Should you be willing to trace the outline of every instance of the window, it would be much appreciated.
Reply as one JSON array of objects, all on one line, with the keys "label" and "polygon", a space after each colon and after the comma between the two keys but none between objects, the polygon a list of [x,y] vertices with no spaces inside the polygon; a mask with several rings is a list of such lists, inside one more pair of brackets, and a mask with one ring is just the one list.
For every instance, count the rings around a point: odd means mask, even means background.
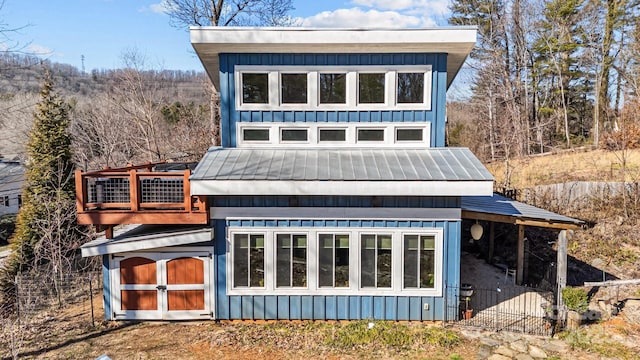
[{"label": "window", "polygon": [[385,73],[360,73],[358,76],[358,103],[363,104],[384,104],[385,100]]},{"label": "window", "polygon": [[363,234],[361,237],[361,270],[360,274],[361,278],[361,287],[391,288],[392,284],[392,239],[391,235],[372,234]]},{"label": "window", "polygon": [[9,200],[9,196],[4,196],[3,200],[3,204],[5,207],[9,207],[10,205]]},{"label": "window", "polygon": [[319,76],[319,82],[320,104],[346,104],[346,73],[321,73]]},{"label": "window", "polygon": [[384,129],[358,129],[357,134],[357,141],[384,141]]},{"label": "window", "polygon": [[269,94],[268,73],[242,73],[242,102],[246,104],[269,104]]},{"label": "window", "polygon": [[265,283],[264,272],[264,249],[265,239],[264,234],[235,234],[233,238],[233,287],[264,287]]},{"label": "window", "polygon": [[240,226],[230,226],[227,253],[227,295],[308,295],[441,296],[443,288],[443,228],[387,228],[279,226],[248,228]]},{"label": "window", "polygon": [[269,129],[259,128],[246,128],[244,129],[243,130],[243,140],[246,141],[269,141]]},{"label": "window", "polygon": [[346,139],[346,129],[319,129],[319,142],[344,142]]},{"label": "window", "polygon": [[404,240],[403,244],[404,252],[403,256],[404,262],[403,280],[404,288],[434,288],[435,280],[435,237],[431,235],[404,235]]},{"label": "window", "polygon": [[276,287],[307,287],[307,237],[303,234],[276,234]]},{"label": "window", "polygon": [[282,129],[281,132],[281,141],[291,141],[306,142],[308,139],[308,130],[306,129]]},{"label": "window", "polygon": [[319,287],[349,287],[349,234],[318,234],[319,247],[318,252],[319,256],[318,263],[318,283]]},{"label": "window", "polygon": [[21,207],[22,205],[22,198],[20,193],[18,196],[18,206]]},{"label": "window", "polygon": [[424,102],[424,83],[425,77],[424,73],[397,73],[397,103],[401,104],[404,103],[417,103],[419,104]]},{"label": "window", "polygon": [[350,110],[391,110],[399,108],[414,110],[431,110],[432,74],[430,64],[418,65],[235,65],[235,97],[236,110],[260,110],[271,111],[284,110],[306,111],[343,109]]},{"label": "window", "polygon": [[400,142],[403,141],[423,141],[423,130],[420,128],[396,128],[396,141]]},{"label": "window", "polygon": [[294,74],[288,73],[283,73],[281,76],[281,100],[282,104],[307,104],[307,73],[298,73]]}]

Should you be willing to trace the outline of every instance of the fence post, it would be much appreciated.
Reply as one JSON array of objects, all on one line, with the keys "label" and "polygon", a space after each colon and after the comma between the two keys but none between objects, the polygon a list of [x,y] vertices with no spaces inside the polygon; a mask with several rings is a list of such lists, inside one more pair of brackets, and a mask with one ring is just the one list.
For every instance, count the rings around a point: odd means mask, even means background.
[{"label": "fence post", "polygon": [[20,273],[17,273],[15,277],[15,286],[16,306],[16,313],[19,327],[21,325],[20,306],[20,298],[19,287],[20,289],[19,282],[19,277]]},{"label": "fence post", "polygon": [[93,302],[93,292],[92,285],[93,277],[93,273],[90,273],[89,276],[89,286],[90,300],[91,314],[91,318],[92,328],[95,328],[94,307]]}]

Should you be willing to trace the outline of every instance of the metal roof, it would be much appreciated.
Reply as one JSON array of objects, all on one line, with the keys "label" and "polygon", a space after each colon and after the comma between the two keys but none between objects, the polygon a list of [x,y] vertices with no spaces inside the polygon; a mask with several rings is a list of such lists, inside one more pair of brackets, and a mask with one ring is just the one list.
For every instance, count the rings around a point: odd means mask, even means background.
[{"label": "metal roof", "polygon": [[476,42],[477,27],[471,26],[397,29],[352,28],[351,29],[287,27],[206,27],[190,27],[191,43],[215,86],[220,89],[219,59],[218,55],[222,53],[412,53],[447,53],[447,87],[451,84]]},{"label": "metal roof", "polygon": [[[365,148],[259,148],[211,148],[205,155],[191,177],[193,195],[233,194],[264,195],[274,194],[307,195],[338,195],[335,185],[339,185],[345,194],[366,195],[360,192],[348,193],[349,184],[356,184],[356,190],[368,183],[375,183],[377,187],[375,195],[463,195],[456,193],[429,193],[441,191],[440,186],[455,187],[454,182],[462,189],[466,187],[470,190],[466,195],[488,195],[492,193],[493,176],[468,148],[431,148],[409,149]],[[286,185],[301,187],[309,185],[304,183],[312,183],[313,187],[306,189],[286,189]],[[207,182],[216,182],[205,189],[200,186]],[[324,186],[331,186],[331,193],[323,192]],[[412,188],[403,193],[402,188],[405,184]],[[482,188],[479,193],[472,188],[477,185]],[[419,193],[424,187],[428,187],[427,193]],[[260,183],[270,189],[260,189]],[[282,188],[277,188],[277,183],[283,184]],[[240,185],[237,189],[230,188]],[[227,184],[229,188],[223,189]]]},{"label": "metal roof", "polygon": [[21,188],[24,181],[24,177],[25,169],[20,163],[16,162],[10,162],[0,161],[0,193],[9,192],[19,192]]},{"label": "metal roof", "polygon": [[147,225],[131,224],[118,229],[112,239],[107,239],[104,235],[81,246],[81,252],[83,257],[117,253],[122,252],[147,250],[170,246],[186,245],[200,243],[205,243],[212,240],[212,228],[207,225],[186,225],[182,226],[168,225]]},{"label": "metal roof", "polygon": [[470,212],[503,216],[513,218],[515,223],[516,219],[537,221],[541,222],[541,227],[543,223],[553,224],[552,223],[579,225],[584,224],[584,221],[565,216],[514,200],[494,193],[493,196],[466,196],[462,197],[461,207],[463,211],[463,218]]}]

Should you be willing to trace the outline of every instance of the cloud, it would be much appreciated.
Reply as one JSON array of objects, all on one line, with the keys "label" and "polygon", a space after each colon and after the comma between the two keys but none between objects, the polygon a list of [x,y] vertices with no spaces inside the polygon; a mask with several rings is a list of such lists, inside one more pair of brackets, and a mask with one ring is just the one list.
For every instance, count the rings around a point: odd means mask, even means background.
[{"label": "cloud", "polygon": [[414,15],[421,15],[429,17],[434,16],[441,16],[449,13],[450,0],[396,0],[392,1],[386,0],[352,0],[352,3],[356,5],[383,10],[391,10]]},{"label": "cloud", "polygon": [[340,9],[333,11],[327,11],[299,20],[303,27],[329,27],[344,28],[348,27],[359,28],[399,28],[416,27],[421,25],[423,21],[419,17],[408,15],[404,15],[394,11],[380,11],[373,9],[365,11],[357,7],[349,9]]},{"label": "cloud", "polygon": [[172,5],[166,0],[163,0],[158,3],[152,4],[148,6],[148,10],[155,13],[164,14],[168,13],[172,9]]},{"label": "cloud", "polygon": [[54,54],[54,52],[52,49],[45,46],[40,45],[36,44],[30,44],[23,50],[27,53],[29,53],[38,56],[50,56],[54,55],[58,57],[63,57],[63,55],[58,53]]}]

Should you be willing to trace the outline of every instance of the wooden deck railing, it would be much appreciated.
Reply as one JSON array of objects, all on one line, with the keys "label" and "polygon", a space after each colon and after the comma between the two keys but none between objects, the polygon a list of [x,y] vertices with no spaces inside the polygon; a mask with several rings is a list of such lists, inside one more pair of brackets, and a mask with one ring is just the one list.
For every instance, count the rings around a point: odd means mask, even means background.
[{"label": "wooden deck railing", "polygon": [[79,224],[105,225],[134,224],[208,224],[208,210],[205,196],[191,196],[189,178],[191,174],[190,170],[166,172],[152,172],[150,165],[116,169],[107,169],[99,171],[87,172],[76,171],[75,175],[76,187],[76,199]]}]

